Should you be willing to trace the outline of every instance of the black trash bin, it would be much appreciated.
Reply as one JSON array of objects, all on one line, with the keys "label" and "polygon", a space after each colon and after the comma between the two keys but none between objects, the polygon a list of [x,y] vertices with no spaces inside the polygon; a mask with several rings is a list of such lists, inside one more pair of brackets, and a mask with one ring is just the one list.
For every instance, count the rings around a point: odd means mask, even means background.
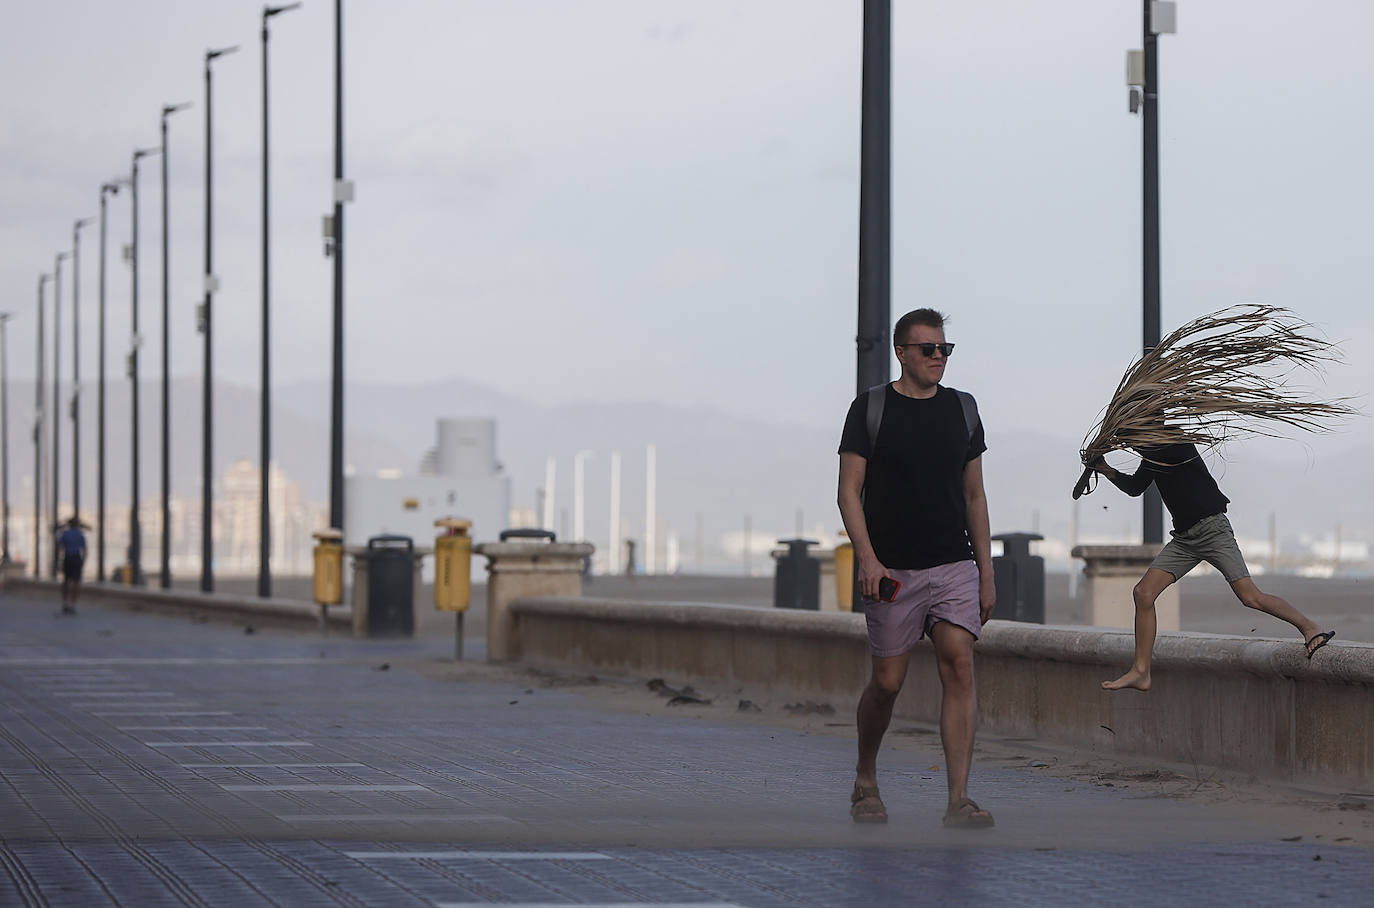
[{"label": "black trash bin", "polygon": [[368,573],[367,625],[369,637],[414,637],[414,542],[410,537],[398,535],[380,535],[369,539],[367,545]]},{"label": "black trash bin", "polygon": [[1045,624],[1045,597],[1044,558],[1030,553],[1030,543],[1045,538],[1039,534],[1019,532],[993,535],[992,540],[1002,541],[1004,554],[993,559],[995,588],[997,599],[992,618],[1039,624]]},{"label": "black trash bin", "polygon": [[820,577],[820,561],[808,555],[808,547],[819,543],[806,539],[779,540],[779,544],[787,545],[787,551],[777,557],[775,573],[774,607],[819,611]]}]

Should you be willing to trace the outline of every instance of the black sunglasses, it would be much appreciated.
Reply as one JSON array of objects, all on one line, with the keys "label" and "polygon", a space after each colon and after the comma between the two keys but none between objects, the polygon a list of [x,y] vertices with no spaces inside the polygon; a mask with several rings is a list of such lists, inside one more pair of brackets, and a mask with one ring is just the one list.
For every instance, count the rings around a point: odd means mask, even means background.
[{"label": "black sunglasses", "polygon": [[924,357],[933,357],[937,348],[945,357],[949,357],[955,347],[955,343],[909,343],[894,345],[899,348],[904,347],[918,347]]}]

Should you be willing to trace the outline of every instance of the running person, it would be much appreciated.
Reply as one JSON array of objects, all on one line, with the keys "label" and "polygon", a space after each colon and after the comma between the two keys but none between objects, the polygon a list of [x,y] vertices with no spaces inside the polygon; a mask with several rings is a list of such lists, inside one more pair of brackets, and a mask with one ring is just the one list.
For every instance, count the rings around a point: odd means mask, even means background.
[{"label": "running person", "polygon": [[[942,688],[940,728],[947,768],[948,802],[944,821],[947,826],[993,826],[993,816],[967,797],[977,713],[971,650],[995,604],[988,515],[980,458],[987,445],[971,397],[939,384],[954,346],[946,342],[941,312],[920,308],[903,316],[894,327],[894,347],[903,372],[897,382],[858,396],[848,413],[841,438],[838,503],[854,551],[859,590],[864,599],[873,672],[857,707],[858,759],[850,813],[855,822],[886,822],[887,815],[877,787],[876,757],[907,672],[911,649],[927,634],[932,640]],[[874,440],[868,432],[869,394],[884,394],[881,417]],[[876,602],[884,577],[901,582],[894,601]]]},{"label": "running person", "polygon": [[1133,475],[1122,474],[1100,458],[1090,466],[1127,494],[1136,498],[1154,483],[1173,520],[1172,539],[1164,546],[1133,590],[1135,609],[1135,657],[1131,668],[1119,678],[1101,683],[1107,691],[1128,688],[1145,691],[1151,686],[1150,664],[1157,626],[1155,604],[1159,594],[1204,560],[1221,572],[1242,604],[1292,624],[1305,640],[1307,659],[1334,637],[1334,631],[1324,631],[1284,599],[1260,591],[1250,576],[1226,513],[1228,498],[1221,492],[1194,444],[1172,444],[1139,450],[1141,465]]},{"label": "running person", "polygon": [[67,523],[58,538],[58,547],[62,554],[61,610],[65,614],[74,614],[76,606],[86,553],[86,540],[78,518],[73,516]]}]

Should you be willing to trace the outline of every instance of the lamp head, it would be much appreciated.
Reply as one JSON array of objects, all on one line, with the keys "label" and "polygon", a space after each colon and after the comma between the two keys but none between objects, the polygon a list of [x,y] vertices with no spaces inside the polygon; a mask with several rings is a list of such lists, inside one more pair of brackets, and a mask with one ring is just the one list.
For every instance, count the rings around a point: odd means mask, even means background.
[{"label": "lamp head", "polygon": [[133,153],[133,158],[136,163],[141,157],[156,155],[162,150],[158,147],[151,147],[149,148],[135,149]]},{"label": "lamp head", "polygon": [[89,217],[81,218],[74,222],[74,232],[78,231],[82,228],[92,223],[94,219]]},{"label": "lamp head", "polygon": [[276,6],[265,6],[263,10],[263,16],[264,20],[276,15],[299,8],[302,4],[298,2]]},{"label": "lamp head", "polygon": [[240,49],[238,45],[231,46],[217,49],[210,49],[206,51],[205,56],[207,62],[215,59],[221,56],[231,54],[236,52]]},{"label": "lamp head", "polygon": [[164,105],[162,108],[162,116],[164,119],[170,115],[179,111],[189,108],[192,104],[189,102],[185,102],[183,103],[168,105]]}]

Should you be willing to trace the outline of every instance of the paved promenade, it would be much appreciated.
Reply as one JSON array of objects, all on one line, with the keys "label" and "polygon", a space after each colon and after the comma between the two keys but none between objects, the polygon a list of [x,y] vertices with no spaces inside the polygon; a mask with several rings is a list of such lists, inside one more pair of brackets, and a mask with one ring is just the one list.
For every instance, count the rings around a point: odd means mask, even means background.
[{"label": "paved promenade", "polygon": [[853,758],[851,704],[814,705],[791,716],[786,703],[753,698],[760,711],[739,711],[750,691],[701,691],[712,703],[674,707],[638,683],[544,676],[451,661],[451,640],[441,635],[403,642],[368,641],[87,606],[64,618],[51,601],[0,596],[0,905],[547,905],[692,906],[1258,904],[1367,905],[1374,886],[1374,793],[1278,790],[1181,767],[1129,766],[1024,741],[982,741],[971,793],[997,815],[996,830],[943,831],[943,758],[931,728],[895,724],[879,769],[892,820],[887,827],[856,827],[846,813]]}]

